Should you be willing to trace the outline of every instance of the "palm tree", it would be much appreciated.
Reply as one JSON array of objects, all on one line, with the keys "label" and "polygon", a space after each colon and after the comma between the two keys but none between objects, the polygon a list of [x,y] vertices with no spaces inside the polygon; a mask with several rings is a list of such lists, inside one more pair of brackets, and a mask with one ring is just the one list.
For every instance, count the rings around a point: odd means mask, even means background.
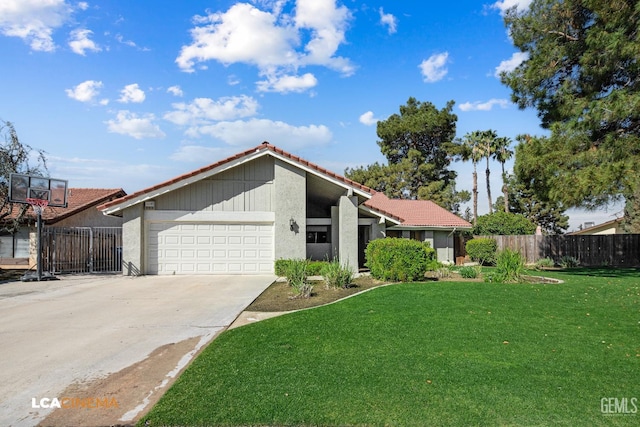
[{"label": "palm tree", "polygon": [[500,137],[495,140],[495,151],[493,155],[495,160],[501,163],[502,173],[502,179],[503,183],[502,188],[504,202],[505,212],[509,212],[508,188],[507,181],[507,176],[505,170],[505,163],[512,158],[514,152],[509,148],[512,142],[510,138],[506,137]]},{"label": "palm tree", "polygon": [[473,196],[473,222],[476,226],[478,214],[478,195],[477,172],[477,164],[483,157],[482,151],[480,145],[481,141],[480,136],[478,131],[467,133],[462,140],[456,142],[455,157],[465,162],[471,160],[473,165],[473,188],[472,192]]},{"label": "palm tree", "polygon": [[489,206],[489,214],[493,214],[493,208],[490,184],[490,157],[494,154],[495,150],[495,142],[498,137],[496,132],[492,130],[478,132],[480,140],[480,148],[482,153],[482,157],[486,157],[486,181],[487,191]]}]

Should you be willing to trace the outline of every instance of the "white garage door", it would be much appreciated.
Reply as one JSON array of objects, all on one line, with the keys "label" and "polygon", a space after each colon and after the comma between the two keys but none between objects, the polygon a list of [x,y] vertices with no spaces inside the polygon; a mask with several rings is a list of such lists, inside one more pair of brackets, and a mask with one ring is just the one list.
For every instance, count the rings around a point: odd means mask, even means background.
[{"label": "white garage door", "polygon": [[273,273],[274,263],[274,251],[273,226],[269,224],[221,224],[166,222],[153,222],[148,224],[148,244],[147,248],[148,274],[266,274]]}]

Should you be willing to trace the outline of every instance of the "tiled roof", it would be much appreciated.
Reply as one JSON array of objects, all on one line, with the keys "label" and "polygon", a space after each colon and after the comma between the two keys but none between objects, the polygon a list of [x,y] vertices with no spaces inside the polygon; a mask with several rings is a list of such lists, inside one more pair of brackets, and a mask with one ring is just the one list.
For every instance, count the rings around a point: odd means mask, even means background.
[{"label": "tiled roof", "polygon": [[[69,188],[67,194],[67,208],[55,207],[46,207],[43,211],[42,218],[49,223],[54,223],[89,208],[94,208],[99,204],[117,198],[124,196],[126,194],[123,189],[72,188]],[[12,212],[9,218],[15,218],[17,215],[21,206],[15,203]],[[28,209],[26,215],[30,218],[36,218],[32,209]]]},{"label": "tiled roof", "polygon": [[426,227],[459,228],[472,228],[471,224],[454,214],[441,207],[433,202],[426,200],[390,199],[383,193],[378,192],[373,195],[371,199],[365,202],[365,205],[375,210],[390,214],[401,219],[401,225],[406,226]]},{"label": "tiled roof", "polygon": [[127,201],[135,199],[155,191],[179,182],[202,174],[231,162],[267,149],[299,164],[310,168],[322,174],[340,181],[350,186],[371,194],[375,192],[374,190],[361,184],[339,175],[311,162],[289,153],[267,142],[263,142],[262,144],[217,162],[150,187],[127,195],[119,199],[108,202],[98,207],[98,209],[104,210]]}]

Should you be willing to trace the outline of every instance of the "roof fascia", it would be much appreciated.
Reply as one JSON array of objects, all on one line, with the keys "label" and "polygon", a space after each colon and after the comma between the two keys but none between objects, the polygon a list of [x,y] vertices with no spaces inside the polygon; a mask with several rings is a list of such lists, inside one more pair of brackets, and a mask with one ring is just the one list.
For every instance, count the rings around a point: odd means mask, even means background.
[{"label": "roof fascia", "polygon": [[361,204],[358,208],[365,212],[376,216],[384,220],[393,223],[398,225],[392,227],[394,228],[400,225],[401,223],[402,222],[397,219],[393,218],[382,213],[363,204]]},{"label": "roof fascia", "polygon": [[455,231],[459,230],[462,231],[466,230],[470,230],[474,227],[462,226],[427,226],[407,225],[403,225],[402,224],[386,228],[389,230],[414,230],[437,231],[442,231],[451,230]]}]

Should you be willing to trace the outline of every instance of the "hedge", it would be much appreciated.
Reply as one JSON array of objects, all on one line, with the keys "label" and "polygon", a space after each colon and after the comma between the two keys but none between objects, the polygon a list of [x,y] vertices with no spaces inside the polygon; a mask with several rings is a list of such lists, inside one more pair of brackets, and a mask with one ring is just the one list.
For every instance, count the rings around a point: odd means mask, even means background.
[{"label": "hedge", "polygon": [[431,261],[435,260],[435,250],[431,248],[428,242],[420,242],[416,240],[397,238],[385,238],[370,241],[365,251],[366,265],[370,270],[372,276],[380,280],[403,281],[411,281],[423,279],[428,267]]}]

